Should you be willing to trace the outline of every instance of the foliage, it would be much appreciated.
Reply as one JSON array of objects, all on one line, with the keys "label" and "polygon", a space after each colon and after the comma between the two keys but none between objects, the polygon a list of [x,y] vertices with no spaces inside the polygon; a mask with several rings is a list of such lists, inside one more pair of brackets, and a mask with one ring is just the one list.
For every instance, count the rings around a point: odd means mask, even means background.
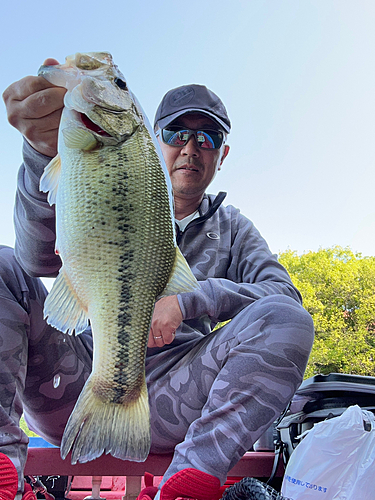
[{"label": "foliage", "polygon": [[309,252],[299,256],[293,251],[286,251],[279,256],[279,260],[287,269],[295,285],[301,292],[304,302],[304,306],[312,316],[317,333],[305,376],[307,378],[319,373],[327,374],[333,372],[375,376],[375,257],[364,257],[359,253],[353,253],[350,249],[337,246],[315,252]]},{"label": "foliage", "polygon": [[34,437],[39,436],[33,432],[29,429],[25,421],[23,415],[20,420],[20,425],[21,429],[25,432],[27,436],[32,437]]}]

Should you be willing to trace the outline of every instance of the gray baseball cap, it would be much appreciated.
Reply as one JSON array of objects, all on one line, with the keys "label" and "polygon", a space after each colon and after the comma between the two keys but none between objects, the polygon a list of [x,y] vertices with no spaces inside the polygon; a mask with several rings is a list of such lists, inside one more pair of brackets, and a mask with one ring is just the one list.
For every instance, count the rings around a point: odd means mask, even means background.
[{"label": "gray baseball cap", "polygon": [[188,113],[197,112],[207,115],[218,123],[222,127],[225,132],[230,133],[231,124],[225,106],[219,97],[213,92],[203,85],[192,84],[182,86],[171,90],[165,94],[156,112],[154,123],[155,128],[157,124],[160,128],[164,128],[180,116]]}]

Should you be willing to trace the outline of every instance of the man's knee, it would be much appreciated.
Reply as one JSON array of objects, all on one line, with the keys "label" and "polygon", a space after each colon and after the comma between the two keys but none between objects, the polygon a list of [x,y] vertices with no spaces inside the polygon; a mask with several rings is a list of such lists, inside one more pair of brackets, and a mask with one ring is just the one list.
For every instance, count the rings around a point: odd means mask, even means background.
[{"label": "man's knee", "polygon": [[10,269],[12,269],[15,263],[14,251],[13,248],[7,246],[1,245],[0,246],[0,276],[3,276],[5,272],[9,272]]},{"label": "man's knee", "polygon": [[264,325],[268,325],[274,328],[291,329],[302,329],[305,333],[312,341],[314,334],[314,327],[311,315],[304,309],[300,303],[290,297],[283,295],[271,295],[258,300],[246,308],[246,313],[250,322],[262,321]]},{"label": "man's knee", "polygon": [[309,313],[296,301],[289,297],[281,295],[271,295],[258,300],[242,311],[240,323],[236,325],[238,329],[237,337],[239,342],[247,345],[250,350],[254,349],[258,351],[268,352],[286,359],[295,364],[303,373],[312,347],[314,336],[314,328],[313,321]]},{"label": "man's knee", "polygon": [[6,299],[15,300],[19,303],[22,299],[22,287],[18,275],[22,274],[21,269],[17,270],[18,264],[14,256],[14,250],[9,247],[1,245],[0,248],[0,299]]},{"label": "man's knee", "polygon": [[39,278],[34,278],[27,275],[18,262],[15,257],[14,250],[6,246],[0,245],[0,300],[7,299],[16,302],[29,314],[30,312],[30,300],[35,300],[42,304],[43,303],[47,293],[43,284]]}]

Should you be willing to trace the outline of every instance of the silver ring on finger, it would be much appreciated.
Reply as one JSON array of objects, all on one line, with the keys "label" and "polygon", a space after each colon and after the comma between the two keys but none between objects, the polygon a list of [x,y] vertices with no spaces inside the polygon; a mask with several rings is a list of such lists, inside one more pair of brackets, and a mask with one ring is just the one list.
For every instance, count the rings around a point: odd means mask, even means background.
[{"label": "silver ring on finger", "polygon": [[161,339],[164,337],[160,336],[154,336],[154,339]]}]

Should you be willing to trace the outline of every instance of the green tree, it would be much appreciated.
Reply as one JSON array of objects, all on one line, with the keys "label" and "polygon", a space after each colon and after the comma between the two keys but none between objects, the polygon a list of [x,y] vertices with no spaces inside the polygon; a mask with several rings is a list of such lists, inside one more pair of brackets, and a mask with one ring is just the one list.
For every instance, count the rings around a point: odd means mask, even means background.
[{"label": "green tree", "polygon": [[23,416],[22,416],[20,420],[20,425],[21,429],[25,432],[27,436],[32,437],[37,437],[38,435],[36,434],[28,428],[28,427]]},{"label": "green tree", "polygon": [[312,316],[315,325],[316,337],[305,376],[307,378],[319,373],[327,374],[333,372],[375,376],[375,257],[364,257],[359,253],[353,253],[350,249],[337,246],[315,252],[308,252],[299,256],[293,251],[288,250],[279,256],[280,261],[287,269],[294,283],[301,293],[304,301],[304,306]]}]

